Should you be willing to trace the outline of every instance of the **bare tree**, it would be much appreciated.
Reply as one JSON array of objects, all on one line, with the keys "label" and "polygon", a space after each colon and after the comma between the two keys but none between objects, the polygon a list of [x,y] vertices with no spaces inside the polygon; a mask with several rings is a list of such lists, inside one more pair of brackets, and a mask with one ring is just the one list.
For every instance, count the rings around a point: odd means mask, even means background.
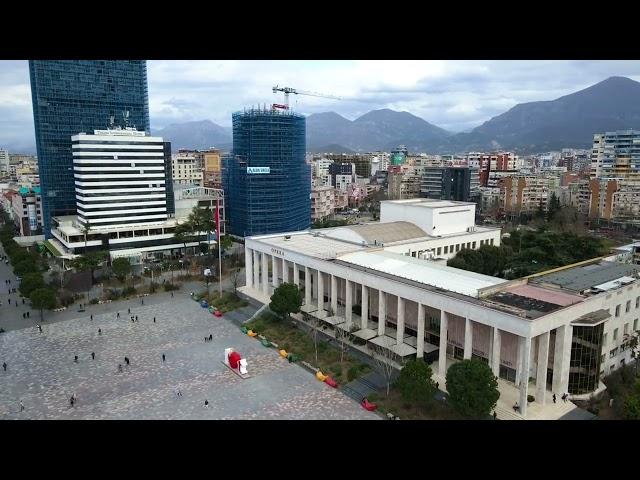
[{"label": "bare tree", "polygon": [[340,351],[340,360],[341,364],[343,363],[344,355],[346,348],[347,348],[346,343],[346,339],[350,336],[350,332],[348,330],[340,328],[339,326],[335,326],[335,337],[338,343]]},{"label": "bare tree", "polygon": [[232,275],[232,279],[234,291],[234,295],[237,295],[237,288],[239,281],[241,269],[239,266],[234,272]]},{"label": "bare tree", "polygon": [[638,365],[640,358],[640,352],[638,346],[638,342],[640,335],[640,331],[636,331],[629,334],[625,334],[623,338],[626,343],[627,341],[627,346],[631,351],[631,356],[635,361],[635,375],[637,376],[638,369]]},{"label": "bare tree", "polygon": [[371,351],[373,360],[374,360],[376,370],[384,377],[386,384],[386,395],[389,395],[391,381],[395,370],[397,369],[392,364],[395,354],[390,348],[383,347],[369,342],[369,348]]},{"label": "bare tree", "polygon": [[312,330],[312,336],[314,344],[315,358],[316,366],[318,363],[318,330],[320,321],[317,317],[307,314],[303,314],[306,322]]}]

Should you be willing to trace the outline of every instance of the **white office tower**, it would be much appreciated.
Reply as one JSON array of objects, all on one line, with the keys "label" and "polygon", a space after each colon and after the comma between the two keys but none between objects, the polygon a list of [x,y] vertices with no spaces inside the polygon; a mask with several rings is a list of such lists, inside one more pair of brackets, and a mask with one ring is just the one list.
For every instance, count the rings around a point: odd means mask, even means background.
[{"label": "white office tower", "polygon": [[161,222],[167,219],[167,205],[164,143],[162,137],[147,136],[144,131],[138,131],[132,128],[123,129],[95,130],[93,135],[84,133],[72,136],[72,146],[78,222],[91,228],[140,223]]}]

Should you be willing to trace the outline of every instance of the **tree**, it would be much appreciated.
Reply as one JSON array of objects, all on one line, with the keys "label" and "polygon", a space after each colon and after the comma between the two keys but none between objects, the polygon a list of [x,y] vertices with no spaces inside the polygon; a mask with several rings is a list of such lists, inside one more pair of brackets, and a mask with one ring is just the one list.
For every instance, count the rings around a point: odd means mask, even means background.
[{"label": "tree", "polygon": [[446,386],[451,404],[463,415],[478,419],[488,416],[495,406],[500,395],[497,380],[489,366],[482,361],[471,359],[456,363],[449,368],[446,375]]},{"label": "tree", "polygon": [[45,287],[45,284],[42,275],[38,272],[33,272],[25,274],[20,283],[19,289],[22,296],[29,298],[31,292],[37,289]]},{"label": "tree", "polygon": [[105,260],[109,255],[109,253],[105,251],[95,251],[93,252],[89,252],[82,255],[73,259],[71,263],[73,267],[80,271],[89,271],[91,278],[91,285],[93,285],[94,279],[94,272],[98,267],[102,265]]},{"label": "tree", "polygon": [[624,334],[623,340],[627,343],[627,347],[631,350],[630,356],[635,360],[635,374],[637,377],[638,371],[638,364],[640,360],[640,354],[638,342],[640,334],[640,331],[636,331],[629,334]]},{"label": "tree", "polygon": [[38,271],[37,266],[34,260],[30,258],[25,258],[16,263],[14,267],[14,273],[19,276],[23,276],[31,272]]},{"label": "tree", "polygon": [[234,294],[235,296],[237,293],[237,288],[240,278],[241,268],[239,267],[234,270],[234,271],[232,275],[232,280],[233,284]]},{"label": "tree", "polygon": [[336,326],[334,331],[336,340],[338,344],[340,352],[340,363],[343,364],[344,354],[346,350],[346,339],[349,337],[350,333],[348,330]]},{"label": "tree", "polygon": [[376,369],[384,378],[386,383],[386,393],[387,397],[389,394],[391,382],[394,373],[396,369],[392,362],[395,356],[394,352],[389,348],[378,345],[369,342],[369,346]]},{"label": "tree", "polygon": [[45,309],[50,310],[56,307],[56,300],[54,291],[49,288],[45,287],[43,288],[39,288],[32,291],[29,297],[31,301],[33,307],[40,310],[41,316],[41,321],[43,321],[43,310]]},{"label": "tree", "polygon": [[283,319],[287,319],[290,314],[299,312],[302,304],[302,294],[296,285],[292,283],[284,283],[276,288],[273,295],[271,297],[271,301],[269,305],[270,310],[281,315]]},{"label": "tree", "polygon": [[414,359],[405,364],[395,385],[399,390],[403,399],[408,402],[419,404],[427,404],[432,400],[436,390],[436,385],[432,378],[432,370],[430,366],[421,359]]},{"label": "tree", "polygon": [[131,265],[128,258],[116,258],[112,263],[112,268],[113,272],[120,281],[124,281],[125,277],[131,273],[132,269]]},{"label": "tree", "polygon": [[624,418],[628,420],[640,420],[640,395],[636,394],[631,394],[626,397],[624,401],[623,410]]}]

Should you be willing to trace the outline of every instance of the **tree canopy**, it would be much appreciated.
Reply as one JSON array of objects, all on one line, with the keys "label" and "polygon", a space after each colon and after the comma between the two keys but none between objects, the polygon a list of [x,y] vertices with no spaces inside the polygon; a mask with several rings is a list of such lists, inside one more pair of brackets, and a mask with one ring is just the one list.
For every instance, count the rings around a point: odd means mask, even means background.
[{"label": "tree canopy", "polygon": [[20,283],[19,289],[22,296],[29,298],[32,291],[45,287],[45,283],[42,276],[39,271],[25,274]]},{"label": "tree canopy", "polygon": [[436,391],[436,387],[435,383],[432,379],[432,368],[422,359],[415,359],[407,362],[401,371],[398,379],[395,385],[400,392],[402,397],[405,401],[420,404],[430,403]]},{"label": "tree canopy", "polygon": [[449,394],[449,399],[452,406],[462,414],[470,418],[481,419],[489,415],[494,408],[500,395],[497,380],[489,366],[481,361],[473,359],[460,361],[448,368],[446,376],[446,388]]},{"label": "tree canopy", "polygon": [[511,279],[529,275],[542,271],[567,265],[607,254],[607,247],[601,239],[586,235],[579,235],[568,232],[563,233],[543,229],[536,231],[512,231],[509,237],[503,238],[501,247],[486,245],[477,250],[463,249],[453,258],[448,261],[447,265],[453,267],[493,276]]},{"label": "tree canopy", "polygon": [[108,258],[109,254],[107,251],[92,251],[80,256],[75,258],[72,262],[72,266],[78,270],[83,271],[91,271],[91,279],[93,283],[93,274],[96,269]]},{"label": "tree canopy", "polygon": [[292,283],[284,283],[275,289],[274,293],[271,297],[271,301],[269,307],[273,312],[281,315],[283,319],[292,313],[298,313],[302,304],[302,294],[296,285]]},{"label": "tree canopy", "polygon": [[120,281],[124,281],[125,277],[131,273],[132,269],[131,265],[128,258],[124,258],[116,258],[112,263],[112,270],[114,274]]},{"label": "tree canopy", "polygon": [[41,311],[41,320],[43,317],[43,310],[50,310],[56,307],[56,301],[55,292],[49,288],[45,287],[43,288],[39,288],[32,291],[29,297],[31,301],[33,307]]}]

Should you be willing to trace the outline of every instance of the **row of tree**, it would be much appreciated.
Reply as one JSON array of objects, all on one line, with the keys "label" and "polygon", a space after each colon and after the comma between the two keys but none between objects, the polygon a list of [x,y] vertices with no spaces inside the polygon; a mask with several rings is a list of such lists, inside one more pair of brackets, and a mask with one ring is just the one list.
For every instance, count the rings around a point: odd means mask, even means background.
[{"label": "row of tree", "polygon": [[502,246],[483,245],[479,250],[463,249],[453,258],[448,261],[447,265],[457,268],[493,276],[509,279],[522,277],[553,268],[567,265],[607,254],[607,248],[603,240],[592,236],[558,232],[541,228],[535,231],[523,230],[515,230],[507,237],[502,238]]},{"label": "row of tree", "polygon": [[0,232],[0,240],[13,268],[16,275],[22,277],[19,288],[20,294],[30,300],[33,307],[40,310],[42,320],[44,309],[53,309],[56,305],[56,300],[55,291],[46,285],[42,273],[48,268],[45,261],[38,253],[19,246],[13,239],[15,233],[15,229],[9,216],[3,210],[2,215],[4,224]]}]

